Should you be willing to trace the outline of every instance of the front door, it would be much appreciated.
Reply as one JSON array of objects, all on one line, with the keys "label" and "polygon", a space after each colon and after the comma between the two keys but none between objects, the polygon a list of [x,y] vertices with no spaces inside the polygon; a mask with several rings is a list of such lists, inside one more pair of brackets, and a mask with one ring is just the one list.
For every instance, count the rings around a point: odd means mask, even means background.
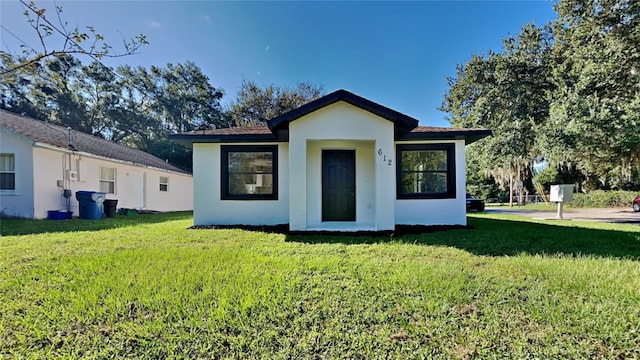
[{"label": "front door", "polygon": [[322,221],[355,221],[356,217],[355,208],[355,150],[322,150]]}]

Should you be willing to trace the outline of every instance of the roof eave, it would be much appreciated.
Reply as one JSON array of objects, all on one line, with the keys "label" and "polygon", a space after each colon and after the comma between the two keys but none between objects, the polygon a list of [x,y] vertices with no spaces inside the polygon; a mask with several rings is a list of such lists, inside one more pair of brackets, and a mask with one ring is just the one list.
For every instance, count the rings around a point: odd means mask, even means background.
[{"label": "roof eave", "polygon": [[212,135],[194,134],[192,135],[182,134],[169,135],[169,139],[188,147],[192,148],[193,143],[230,143],[253,142],[277,142],[282,141],[272,134],[244,134],[222,135]]},{"label": "roof eave", "polygon": [[394,123],[401,133],[406,129],[412,129],[418,126],[419,121],[409,116],[352,93],[345,90],[338,90],[334,92],[299,107],[289,112],[267,121],[267,125],[272,132],[288,128],[290,122],[322,108],[337,102],[342,101],[388,120]]},{"label": "roof eave", "polygon": [[57,151],[67,154],[74,154],[90,158],[121,164],[151,169],[159,171],[172,173],[176,174],[192,176],[191,172],[181,169],[177,167],[174,169],[162,168],[157,166],[131,161],[118,159],[80,150],[73,150],[66,148],[41,142],[34,142],[34,147],[37,147],[50,150]]},{"label": "roof eave", "polygon": [[468,145],[493,134],[491,130],[462,130],[460,131],[438,132],[412,132],[408,133],[403,136],[396,138],[396,141],[404,141],[427,140],[465,140],[465,145]]},{"label": "roof eave", "polygon": [[4,131],[21,139],[31,144],[32,146],[36,144],[38,142],[33,139],[29,137],[15,131],[14,131],[8,127],[4,126],[5,125],[0,125],[0,130]]},{"label": "roof eave", "polygon": [[88,154],[94,157],[121,163],[132,164],[139,166],[171,172],[189,174],[186,170],[172,164],[167,163],[158,157],[137,149],[131,148],[75,130],[72,131],[76,138],[74,146],[67,142],[69,129],[58,125],[49,123],[20,114],[5,110],[0,110],[0,130],[23,139],[32,146],[50,149],[67,153]]}]

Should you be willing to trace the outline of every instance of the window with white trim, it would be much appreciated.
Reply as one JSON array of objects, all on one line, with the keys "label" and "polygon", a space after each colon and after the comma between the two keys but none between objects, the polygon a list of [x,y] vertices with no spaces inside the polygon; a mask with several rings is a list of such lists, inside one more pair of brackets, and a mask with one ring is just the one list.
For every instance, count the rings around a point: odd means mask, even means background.
[{"label": "window with white trim", "polygon": [[169,177],[167,176],[160,176],[159,179],[159,191],[163,192],[167,192],[168,191],[169,183]]},{"label": "window with white trim", "polygon": [[106,193],[115,194],[116,186],[116,169],[112,168],[100,167],[100,179],[99,181],[100,191]]},{"label": "window with white trim", "polygon": [[15,154],[9,153],[2,153],[0,156],[0,190],[7,191],[16,191],[16,182],[15,159]]}]

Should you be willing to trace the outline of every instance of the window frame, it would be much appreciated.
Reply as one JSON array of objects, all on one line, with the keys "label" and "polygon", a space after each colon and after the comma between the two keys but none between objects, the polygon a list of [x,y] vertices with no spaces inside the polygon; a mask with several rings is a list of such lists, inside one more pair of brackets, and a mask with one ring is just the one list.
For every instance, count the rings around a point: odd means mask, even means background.
[{"label": "window frame", "polygon": [[[107,194],[114,194],[114,196],[117,192],[117,168],[113,167],[100,166],[99,169],[99,184],[100,192],[103,192]],[[113,171],[114,177],[113,175],[113,180],[105,179],[102,178],[102,169],[112,169]],[[109,182],[113,183],[113,192],[102,191],[102,186],[101,186],[103,182]]]},{"label": "window frame", "polygon": [[[162,192],[168,192],[169,190],[169,176],[164,175],[160,175],[159,178],[159,191]],[[163,180],[162,182],[163,178],[167,180],[164,183]],[[165,185],[165,189],[162,188],[163,185]]]},{"label": "window frame", "polygon": [[[440,144],[400,144],[396,145],[396,198],[400,200],[403,199],[452,199],[456,198],[457,191],[456,186],[456,172],[455,147],[455,143],[442,143]],[[438,193],[406,193],[402,192],[402,174],[407,172],[402,172],[402,153],[408,151],[428,151],[430,150],[439,151],[446,150],[446,155],[447,167],[446,171],[424,171],[424,173],[436,173],[446,172],[447,179],[446,183],[447,191]]]},{"label": "window frame", "polygon": [[5,194],[16,194],[18,189],[18,174],[17,170],[18,164],[18,157],[16,153],[10,152],[2,152],[0,155],[5,155],[12,156],[13,158],[13,170],[10,171],[6,170],[0,170],[0,173],[4,173],[13,174],[13,189],[0,189],[0,193]]},{"label": "window frame", "polygon": [[[221,161],[220,182],[221,200],[278,200],[278,145],[221,145]],[[229,194],[229,154],[234,152],[271,152],[272,156],[272,172],[271,170],[273,189],[271,194]]]}]

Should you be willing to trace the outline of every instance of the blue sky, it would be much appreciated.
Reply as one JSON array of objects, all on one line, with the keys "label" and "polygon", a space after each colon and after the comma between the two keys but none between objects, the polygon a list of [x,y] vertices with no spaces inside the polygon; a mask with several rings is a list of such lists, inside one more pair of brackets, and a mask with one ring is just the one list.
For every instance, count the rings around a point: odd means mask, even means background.
[{"label": "blue sky", "polygon": [[[555,18],[552,1],[533,1],[323,2],[224,2],[202,1],[56,1],[63,9],[62,18],[72,26],[93,25],[117,51],[122,38],[130,38],[140,33],[144,33],[151,44],[142,48],[137,55],[102,61],[109,66],[123,64],[148,66],[193,61],[209,77],[211,84],[225,90],[224,105],[234,98],[243,79],[289,87],[304,81],[323,86],[327,92],[343,88],[418,119],[422,125],[449,126],[446,115],[437,110],[447,89],[446,77],[455,75],[456,65],[465,63],[473,54],[484,54],[491,50],[500,51],[502,38],[517,34],[524,25],[531,22],[542,25]],[[19,53],[16,36],[37,49],[38,42],[22,15],[23,10],[20,2],[1,0],[0,5],[1,24],[13,34],[1,29],[2,50]],[[37,5],[53,10],[53,1],[36,1]]]}]

